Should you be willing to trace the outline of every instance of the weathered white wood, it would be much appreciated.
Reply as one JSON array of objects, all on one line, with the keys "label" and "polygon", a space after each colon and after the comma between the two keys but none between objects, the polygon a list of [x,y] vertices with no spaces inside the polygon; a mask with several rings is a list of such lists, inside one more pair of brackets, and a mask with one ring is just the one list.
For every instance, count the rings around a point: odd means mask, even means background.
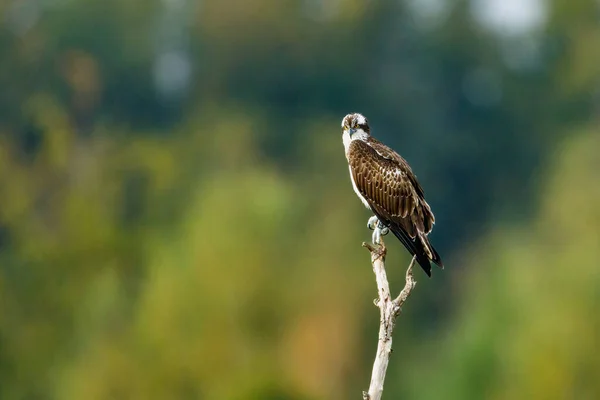
[{"label": "weathered white wood", "polygon": [[375,274],[379,297],[376,301],[376,304],[380,310],[380,325],[378,343],[376,355],[373,367],[371,380],[368,392],[363,392],[363,400],[380,400],[383,392],[384,382],[390,355],[392,351],[392,334],[397,316],[400,314],[402,306],[409,296],[416,284],[412,272],[412,268],[416,259],[413,258],[406,272],[406,279],[404,288],[396,298],[392,300],[391,296],[385,268],[385,261],[386,249],[382,239],[380,245],[376,247],[366,243],[362,244],[371,252],[371,259],[373,270]]}]

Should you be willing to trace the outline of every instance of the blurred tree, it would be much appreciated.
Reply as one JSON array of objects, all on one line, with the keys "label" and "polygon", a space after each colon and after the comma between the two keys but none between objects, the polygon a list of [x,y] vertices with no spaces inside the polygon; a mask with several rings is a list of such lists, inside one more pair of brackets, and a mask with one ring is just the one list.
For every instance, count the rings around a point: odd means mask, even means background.
[{"label": "blurred tree", "polygon": [[[412,397],[437,399],[496,398],[592,399],[600,395],[600,386],[595,378],[600,370],[597,358],[589,355],[595,354],[600,336],[600,320],[596,311],[600,301],[598,294],[600,278],[596,260],[600,257],[600,210],[597,205],[600,200],[600,187],[595,176],[599,166],[596,150],[600,144],[600,131],[594,128],[575,135],[565,142],[545,188],[539,213],[531,230],[502,228],[493,235],[491,244],[481,243],[470,257],[487,268],[468,277],[468,282],[457,282],[455,291],[465,299],[458,316],[437,346],[430,349],[427,360],[440,359],[439,365],[432,370],[430,362],[421,362],[421,367],[413,371]],[[422,380],[425,376],[437,385],[426,385]]]},{"label": "blurred tree", "polygon": [[[413,165],[438,217],[433,239],[447,259],[448,269],[419,284],[397,332],[397,350],[403,357],[393,358],[386,393],[391,398],[492,398],[559,397],[592,398],[600,392],[593,378],[600,369],[593,350],[598,344],[596,249],[598,213],[596,166],[600,34],[597,3],[590,0],[544,2],[548,23],[514,38],[477,20],[473,2],[454,1],[435,7],[432,2],[301,1],[157,2],[83,0],[66,2],[8,1],[0,5],[0,399],[69,398],[343,399],[357,394],[366,387],[377,328],[377,313],[368,300],[375,295],[367,253],[359,247],[367,214],[351,193],[338,127],[345,113],[359,110],[369,117],[377,136],[399,150]],[[408,260],[400,245],[391,244],[389,265],[405,265]],[[180,96],[170,96],[164,86],[170,82],[181,89]],[[392,267],[389,275],[395,288],[403,277]]]}]

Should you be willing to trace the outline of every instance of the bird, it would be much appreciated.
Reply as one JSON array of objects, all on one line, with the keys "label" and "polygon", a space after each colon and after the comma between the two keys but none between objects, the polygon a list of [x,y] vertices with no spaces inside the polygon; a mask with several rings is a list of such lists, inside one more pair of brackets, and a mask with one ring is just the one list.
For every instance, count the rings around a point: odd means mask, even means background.
[{"label": "bird", "polygon": [[390,230],[410,253],[429,277],[431,277],[431,261],[443,269],[443,263],[438,253],[429,241],[428,235],[432,230],[435,220],[434,215],[424,196],[424,191],[406,160],[393,150],[372,136],[368,120],[361,113],[352,113],[345,116],[342,121],[342,138],[349,169],[352,186],[356,194],[365,206],[374,214],[368,221],[368,227],[374,231],[373,241],[378,243],[381,235],[385,235]]}]

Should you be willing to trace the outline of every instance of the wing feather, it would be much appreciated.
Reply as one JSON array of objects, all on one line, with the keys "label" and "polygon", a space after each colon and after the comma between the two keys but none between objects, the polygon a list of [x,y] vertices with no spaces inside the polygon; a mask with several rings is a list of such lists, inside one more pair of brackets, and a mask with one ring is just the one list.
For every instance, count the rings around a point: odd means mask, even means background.
[{"label": "wing feather", "polygon": [[367,142],[356,140],[352,141],[348,149],[348,159],[352,176],[358,190],[367,201],[381,222],[388,226],[410,253],[416,256],[419,263],[429,275],[431,270],[429,259],[442,266],[439,256],[427,239],[427,235],[431,230],[435,221],[433,214],[424,197],[424,192],[407,162],[395,152],[380,142],[370,137]]}]

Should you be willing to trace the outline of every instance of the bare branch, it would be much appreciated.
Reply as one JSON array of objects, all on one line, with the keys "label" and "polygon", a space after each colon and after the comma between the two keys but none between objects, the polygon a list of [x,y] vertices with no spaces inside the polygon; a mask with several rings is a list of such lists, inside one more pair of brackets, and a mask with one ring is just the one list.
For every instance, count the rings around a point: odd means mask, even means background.
[{"label": "bare branch", "polygon": [[412,272],[412,268],[415,261],[415,257],[411,262],[406,273],[406,282],[404,287],[397,298],[392,300],[391,296],[385,268],[385,263],[386,249],[382,239],[378,247],[363,242],[363,246],[370,250],[372,266],[375,273],[379,296],[375,303],[380,310],[380,325],[377,351],[373,367],[371,380],[368,392],[363,392],[363,400],[380,400],[382,396],[384,382],[390,355],[392,351],[392,335],[396,318],[401,313],[401,308],[409,296],[416,284]]},{"label": "bare branch", "polygon": [[413,276],[412,269],[417,258],[413,257],[406,272],[405,286],[402,290],[399,295],[393,302],[399,307],[401,307],[410,295],[413,288],[415,287],[416,283]]}]

